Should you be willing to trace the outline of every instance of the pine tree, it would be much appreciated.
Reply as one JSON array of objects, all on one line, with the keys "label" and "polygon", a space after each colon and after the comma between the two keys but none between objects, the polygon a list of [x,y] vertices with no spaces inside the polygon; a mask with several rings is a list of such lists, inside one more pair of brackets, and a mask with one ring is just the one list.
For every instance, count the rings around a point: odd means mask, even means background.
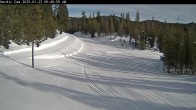
[{"label": "pine tree", "polygon": [[81,21],[81,28],[82,34],[84,34],[85,26],[86,18],[85,11],[82,11],[82,12],[81,16],[82,14]]},{"label": "pine tree", "polygon": [[98,28],[98,34],[100,37],[101,31],[101,16],[100,11],[97,11],[97,14],[96,19],[98,24],[96,25],[100,26]]},{"label": "pine tree", "polygon": [[95,18],[95,12],[93,12],[93,17],[91,18]]},{"label": "pine tree", "polygon": [[159,26],[160,28],[159,27],[160,31],[159,29],[158,40],[158,47],[161,53],[162,52],[163,53],[164,52],[164,48],[165,36],[166,35],[168,31],[167,32],[168,28],[168,27],[166,23],[164,23]]},{"label": "pine tree", "polygon": [[143,23],[140,27],[139,32],[139,37],[140,47],[143,51],[145,48],[145,39],[146,35],[144,34],[147,32],[143,31],[146,29],[144,29],[144,25]]},{"label": "pine tree", "polygon": [[87,30],[86,28],[87,32],[87,33],[91,33],[92,27],[92,23],[93,17],[91,20],[90,16],[87,20],[86,18],[86,26]]},{"label": "pine tree", "polygon": [[175,73],[176,69],[178,74],[182,74],[182,71],[184,63],[184,55],[185,55],[183,51],[184,49],[183,50],[184,46],[184,43],[183,38],[184,34],[183,31],[179,25],[177,24],[175,27],[175,35],[174,33],[175,42],[172,44],[174,44],[174,48],[176,52],[175,51],[176,55],[173,59],[175,59],[175,69],[174,73]]},{"label": "pine tree", "polygon": [[184,74],[188,74],[188,67],[190,70],[190,61],[191,63],[190,56],[190,37],[188,35],[188,27],[186,26],[183,27],[185,33],[184,34],[184,39],[183,37],[184,41],[184,51],[183,49],[184,59],[185,70]]},{"label": "pine tree", "polygon": [[148,38],[150,45],[151,48],[155,46],[156,35],[155,30],[154,24],[155,23],[151,22],[147,25],[149,25],[148,29],[147,32],[148,30],[149,40]]},{"label": "pine tree", "polygon": [[131,20],[130,17],[130,15],[128,11],[126,14],[126,19],[127,21]]},{"label": "pine tree", "polygon": [[97,33],[99,29],[99,25],[97,21],[94,19],[93,18],[90,22],[90,29],[91,37],[94,38],[95,36],[94,37],[95,33]]},{"label": "pine tree", "polygon": [[100,26],[99,33],[100,31],[99,36],[101,35],[102,32],[103,34],[105,31],[106,25],[103,18],[101,18]]},{"label": "pine tree", "polygon": [[88,25],[90,21],[91,20],[87,19],[87,15],[85,15],[84,30],[84,34],[89,34],[89,25]]},{"label": "pine tree", "polygon": [[52,9],[52,5],[14,5],[6,6],[7,5],[0,7],[0,13],[1,17],[0,19],[0,23],[2,27],[0,29],[0,35],[1,42],[0,40],[0,45],[4,45],[4,47],[8,48],[9,44],[9,40],[11,40],[20,45],[22,44],[26,44],[28,45],[32,44],[32,66],[34,69],[34,45],[35,43],[38,48],[43,40],[44,41],[48,37],[54,38],[56,34],[56,23],[54,19],[55,14],[54,13]]},{"label": "pine tree", "polygon": [[118,25],[117,20],[115,14],[112,15],[114,27],[114,31],[117,32],[117,27]]},{"label": "pine tree", "polygon": [[53,17],[54,15],[56,19],[58,11],[59,5],[60,4],[54,4],[52,5],[53,7]]},{"label": "pine tree", "polygon": [[103,34],[104,32],[107,36],[109,32],[109,25],[108,20],[103,20],[102,22],[103,30]]},{"label": "pine tree", "polygon": [[140,18],[139,10],[137,10],[136,15],[135,21],[139,22]]},{"label": "pine tree", "polygon": [[89,20],[91,17],[91,12],[89,15]]},{"label": "pine tree", "polygon": [[24,44],[30,44],[28,43],[23,39],[24,33],[24,31],[25,23],[23,22],[24,16],[26,12],[24,9],[24,7],[25,7],[27,6],[20,5],[16,5],[13,10],[15,10],[15,13],[13,14],[14,18],[14,23],[13,30],[14,28],[13,33],[13,39],[12,39],[15,43],[19,45]]},{"label": "pine tree", "polygon": [[44,11],[43,7],[40,5],[34,5],[32,6],[28,5],[24,7],[26,11],[24,13],[24,17],[23,21],[25,25],[24,24],[23,30],[24,28],[24,33],[23,40],[25,40],[27,44],[30,42],[32,43],[32,66],[34,69],[34,45],[35,43],[38,47],[39,46],[42,40],[46,38],[42,38],[44,37],[45,29],[44,24],[43,26],[44,22],[43,19]]},{"label": "pine tree", "polygon": [[68,19],[69,15],[68,11],[67,6],[66,4],[59,4],[57,15],[57,20],[58,28],[60,32],[60,33],[65,32],[68,28]]},{"label": "pine tree", "polygon": [[195,36],[196,34],[195,29],[196,31],[196,26],[195,26],[192,24],[191,24],[188,29],[188,35],[189,41],[188,39],[189,50],[188,48],[189,52],[189,63],[188,61],[189,65],[189,69],[191,70],[191,74],[194,75],[196,74],[196,37]]},{"label": "pine tree", "polygon": [[124,13],[121,12],[120,16],[123,20],[125,18]]},{"label": "pine tree", "polygon": [[111,36],[114,32],[114,28],[112,16],[110,16],[109,19],[109,28],[110,38],[111,40]]},{"label": "pine tree", "polygon": [[14,16],[13,17],[14,13],[14,10],[13,10],[15,6],[13,5],[1,5],[0,10],[0,26],[1,24],[0,31],[0,47],[1,45],[4,46],[7,50],[9,47],[10,41],[8,41],[12,39],[13,30],[14,22],[14,20],[13,22]]},{"label": "pine tree", "polygon": [[43,14],[44,16],[43,15],[44,22],[45,32],[47,37],[54,38],[56,36],[57,22],[58,21],[55,21],[52,8],[52,5],[46,4],[44,5],[42,5],[44,9],[43,8],[44,12]]},{"label": "pine tree", "polygon": [[[34,6],[28,5],[23,5],[19,11],[22,11],[17,13],[19,14],[19,15],[22,20],[22,22],[18,22],[18,23],[22,23],[22,25],[20,28],[20,33],[22,33],[22,38],[20,38],[23,44],[27,44],[28,46],[31,42],[32,46],[32,66],[34,69],[34,44],[39,47],[41,42],[48,37],[53,37],[54,34],[55,36],[55,30],[56,30],[51,21],[52,19],[52,10],[48,6],[40,5],[32,5]],[[45,11],[49,12],[46,15]],[[45,24],[48,23],[47,25]]]},{"label": "pine tree", "polygon": [[122,21],[118,21],[117,32],[118,36],[122,36],[121,37],[122,40],[123,30],[123,26]]},{"label": "pine tree", "polygon": [[165,33],[165,39],[163,44],[165,45],[163,45],[164,51],[165,61],[164,60],[165,66],[166,64],[168,68],[167,69],[169,73],[170,71],[170,69],[175,68],[175,64],[176,60],[175,62],[176,59],[174,58],[175,56],[176,55],[172,53],[176,53],[175,47],[173,46],[175,46],[174,41],[175,43],[175,38],[173,37],[174,35],[174,30],[173,26],[171,26],[166,29],[168,29],[167,31],[169,32]]},{"label": "pine tree", "polygon": [[167,23],[166,19],[165,18],[165,23]]},{"label": "pine tree", "polygon": [[97,11],[97,22],[99,22],[100,24],[101,20],[101,16],[100,11]]}]

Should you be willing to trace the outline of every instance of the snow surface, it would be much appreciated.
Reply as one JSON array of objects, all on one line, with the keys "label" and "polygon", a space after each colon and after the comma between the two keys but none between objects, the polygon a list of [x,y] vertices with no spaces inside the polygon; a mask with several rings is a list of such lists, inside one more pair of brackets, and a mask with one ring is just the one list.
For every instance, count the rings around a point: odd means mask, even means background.
[{"label": "snow surface", "polygon": [[[49,38],[45,41],[38,47],[35,46],[35,51],[42,50],[46,48],[50,48],[49,47],[57,45],[57,44],[62,42],[66,40],[68,35],[69,34],[63,33],[60,35],[59,35],[53,39]],[[12,51],[8,51],[4,50],[3,54],[6,55],[14,54],[16,53],[27,52],[31,51],[32,47],[31,49],[31,46],[24,45],[20,46],[12,42],[11,41],[10,49],[8,49]]]},{"label": "snow surface", "polygon": [[[195,76],[186,76],[188,75],[180,76],[170,75],[162,71],[162,63],[160,60],[160,53],[149,50],[142,51],[140,50],[130,50],[130,47],[126,48],[122,47],[119,40],[108,40],[107,38],[93,39],[77,33],[73,35],[65,33],[66,39],[53,46],[35,52],[35,69],[31,68],[31,52],[29,51],[1,56],[0,59],[0,110],[196,110],[196,80]],[[54,42],[59,40],[52,39]],[[69,58],[65,56],[69,54]]]}]

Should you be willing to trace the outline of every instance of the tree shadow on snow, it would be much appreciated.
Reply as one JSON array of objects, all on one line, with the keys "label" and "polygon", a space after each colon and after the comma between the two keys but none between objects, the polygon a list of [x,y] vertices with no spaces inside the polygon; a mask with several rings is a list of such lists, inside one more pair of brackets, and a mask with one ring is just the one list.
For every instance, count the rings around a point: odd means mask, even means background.
[{"label": "tree shadow on snow", "polygon": [[[134,110],[139,109],[143,110],[144,109],[155,110],[159,109],[160,110],[166,110],[170,109],[185,110],[183,109],[189,110],[193,110],[196,108],[177,107],[166,104],[159,104],[147,101],[136,100],[132,100],[125,98],[119,97],[107,96],[95,95],[78,91],[65,88],[54,85],[47,84],[39,82],[31,82],[25,81],[21,79],[14,77],[9,76],[1,72],[0,71],[0,75],[1,77],[14,82],[17,84],[22,85],[20,86],[30,87],[43,92],[50,92],[62,95],[70,98],[92,107],[97,108],[108,110]],[[74,106],[73,104],[72,106]]]}]

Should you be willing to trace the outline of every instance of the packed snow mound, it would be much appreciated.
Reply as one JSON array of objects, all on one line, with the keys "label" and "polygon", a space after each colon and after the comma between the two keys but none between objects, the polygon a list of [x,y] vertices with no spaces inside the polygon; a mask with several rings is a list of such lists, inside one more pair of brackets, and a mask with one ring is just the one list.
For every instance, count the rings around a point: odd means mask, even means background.
[{"label": "packed snow mound", "polygon": [[76,55],[82,51],[83,47],[83,42],[79,39],[72,35],[69,35],[68,38],[69,39],[67,43],[64,45],[66,45],[63,49],[63,50],[54,54],[46,54],[35,56],[35,59],[56,59],[60,58],[69,57],[75,55]]},{"label": "packed snow mound", "polygon": [[[49,38],[45,41],[38,47],[35,46],[35,51],[43,50],[44,49],[48,48],[52,46],[54,46],[66,40],[69,34],[67,33],[63,33],[54,38],[53,39]],[[26,52],[32,51],[30,50],[32,49],[31,46],[24,45],[20,46],[12,42],[10,46],[10,50],[9,48],[8,51],[4,50],[3,54],[5,55],[9,55],[17,53]]]}]

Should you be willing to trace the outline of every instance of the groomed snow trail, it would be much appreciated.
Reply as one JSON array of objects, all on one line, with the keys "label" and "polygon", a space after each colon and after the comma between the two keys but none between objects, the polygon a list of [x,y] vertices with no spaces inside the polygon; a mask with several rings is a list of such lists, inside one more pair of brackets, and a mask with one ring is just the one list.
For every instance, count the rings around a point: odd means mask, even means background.
[{"label": "groomed snow trail", "polygon": [[195,77],[189,76],[177,76],[169,75],[161,71],[161,63],[159,59],[159,53],[148,51],[133,50],[122,48],[118,40],[110,41],[106,39],[90,39],[80,35],[79,33],[74,36],[69,34],[66,39],[58,44],[49,48],[45,48],[41,51],[35,51],[35,69],[31,69],[31,53],[29,52],[17,53],[7,56],[0,57],[0,110],[8,110],[12,109],[17,110],[33,110],[37,109],[42,110],[120,110],[196,110],[196,81]]}]

